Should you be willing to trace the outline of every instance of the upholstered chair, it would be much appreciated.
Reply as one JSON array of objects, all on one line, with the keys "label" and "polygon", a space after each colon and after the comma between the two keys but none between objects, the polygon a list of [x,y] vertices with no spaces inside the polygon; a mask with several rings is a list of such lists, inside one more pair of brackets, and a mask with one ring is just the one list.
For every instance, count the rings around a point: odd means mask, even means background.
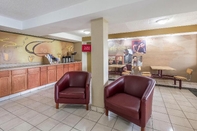
[{"label": "upholstered chair", "polygon": [[88,110],[90,95],[90,86],[91,74],[87,72],[83,71],[71,71],[66,73],[65,73],[62,77],[55,85],[55,96],[56,108],[59,109],[59,103],[70,104],[86,104],[86,110]]},{"label": "upholstered chair", "polygon": [[141,76],[127,75],[119,78],[111,83],[105,87],[104,92],[104,101],[106,112],[107,117],[108,115],[108,111],[111,111],[135,124],[141,127],[141,131],[145,131],[145,128],[146,124],[151,116],[152,112],[152,103],[153,95],[155,84],[156,83],[154,79],[147,77]]}]

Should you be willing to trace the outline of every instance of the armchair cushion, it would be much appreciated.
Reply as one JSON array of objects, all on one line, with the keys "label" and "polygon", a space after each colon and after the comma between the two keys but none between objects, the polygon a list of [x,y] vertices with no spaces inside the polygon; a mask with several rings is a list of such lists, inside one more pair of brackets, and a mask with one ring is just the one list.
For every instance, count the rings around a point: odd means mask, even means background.
[{"label": "armchair cushion", "polygon": [[64,90],[60,92],[59,93],[59,97],[62,98],[66,98],[70,99],[68,98],[73,99],[85,99],[85,88],[77,87],[73,87],[71,88],[67,88]]},{"label": "armchair cushion", "polygon": [[121,112],[119,113],[124,114],[130,117],[137,119],[139,119],[140,102],[140,99],[136,97],[123,93],[118,93],[113,96],[106,99],[106,105],[111,108],[117,112]]}]

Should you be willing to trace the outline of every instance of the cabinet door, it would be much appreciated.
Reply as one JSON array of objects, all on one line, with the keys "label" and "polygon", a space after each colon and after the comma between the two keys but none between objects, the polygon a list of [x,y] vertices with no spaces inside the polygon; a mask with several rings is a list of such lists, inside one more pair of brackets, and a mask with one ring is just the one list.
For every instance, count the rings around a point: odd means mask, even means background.
[{"label": "cabinet door", "polygon": [[56,66],[48,66],[48,83],[52,83],[56,81]]},{"label": "cabinet door", "polygon": [[27,85],[28,89],[29,89],[40,86],[40,68],[38,67],[36,68],[30,68],[27,70],[28,72],[27,78],[28,86]]},{"label": "cabinet door", "polygon": [[47,74],[47,67],[41,67],[40,78],[41,85],[49,84],[48,83],[48,81],[47,78],[48,80],[47,76],[48,72]]},{"label": "cabinet door", "polygon": [[74,71],[75,69],[75,64],[74,63],[70,63],[69,66],[69,71]]},{"label": "cabinet door", "polygon": [[75,71],[79,71],[79,63],[75,63]]},{"label": "cabinet door", "polygon": [[63,75],[63,65],[57,65],[57,82]]},{"label": "cabinet door", "polygon": [[69,70],[69,64],[64,64],[64,70],[63,68],[64,74],[68,72]]},{"label": "cabinet door", "polygon": [[20,69],[18,70],[12,70],[12,74],[11,87],[11,93],[16,93],[27,89],[27,73],[26,69]]},{"label": "cabinet door", "polygon": [[11,72],[9,71],[0,71],[0,97],[6,96],[11,94]]},{"label": "cabinet door", "polygon": [[82,71],[82,62],[80,62],[79,65],[79,70]]}]

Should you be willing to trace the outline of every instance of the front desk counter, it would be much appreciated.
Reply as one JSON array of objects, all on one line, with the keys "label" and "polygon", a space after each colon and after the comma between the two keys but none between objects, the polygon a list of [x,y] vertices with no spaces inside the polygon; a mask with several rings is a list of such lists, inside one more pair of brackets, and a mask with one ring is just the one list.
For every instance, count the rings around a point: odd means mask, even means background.
[{"label": "front desk counter", "polygon": [[51,83],[58,81],[63,75],[65,73],[69,71],[78,71],[82,70],[82,63],[80,62],[73,62],[69,63],[60,63],[56,64],[38,65],[34,65],[11,67],[5,68],[7,67],[1,68],[0,69],[0,98],[6,96],[24,91],[30,89],[45,85]]}]

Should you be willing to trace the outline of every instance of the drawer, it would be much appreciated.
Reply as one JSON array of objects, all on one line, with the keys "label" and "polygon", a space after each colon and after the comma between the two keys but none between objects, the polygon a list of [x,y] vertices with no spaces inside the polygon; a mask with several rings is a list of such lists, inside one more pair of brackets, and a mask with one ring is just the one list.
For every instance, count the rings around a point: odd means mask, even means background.
[{"label": "drawer", "polygon": [[12,75],[16,75],[25,74],[27,73],[27,69],[19,69],[17,70],[12,70]]},{"label": "drawer", "polygon": [[56,66],[48,66],[48,70],[51,70],[56,69]]},{"label": "drawer", "polygon": [[63,65],[57,65],[57,68],[63,68]]},{"label": "drawer", "polygon": [[9,77],[10,75],[10,71],[0,71],[0,77]]}]

